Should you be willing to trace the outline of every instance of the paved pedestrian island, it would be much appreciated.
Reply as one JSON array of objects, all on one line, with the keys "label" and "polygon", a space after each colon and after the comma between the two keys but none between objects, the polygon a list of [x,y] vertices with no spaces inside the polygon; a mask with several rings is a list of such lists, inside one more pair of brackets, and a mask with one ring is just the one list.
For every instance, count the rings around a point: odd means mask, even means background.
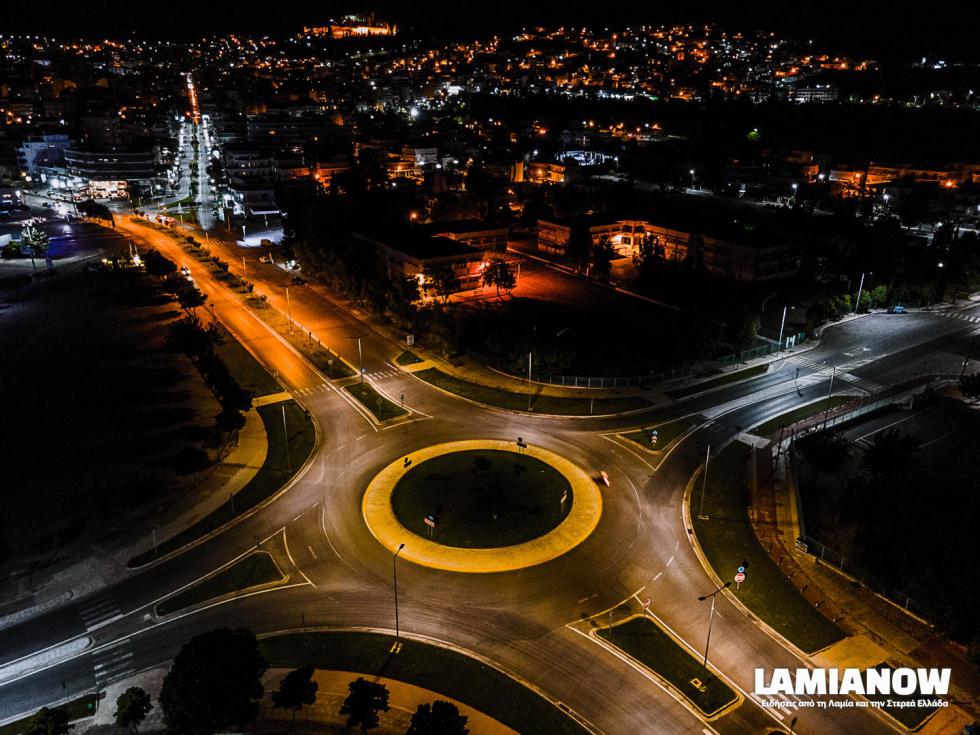
[{"label": "paved pedestrian island", "polygon": [[[602,510],[602,499],[597,483],[579,467],[560,455],[537,446],[517,447],[513,442],[498,440],[465,440],[430,446],[389,464],[370,483],[363,498],[362,509],[367,526],[382,545],[394,552],[404,543],[400,558],[423,566],[450,571],[474,573],[486,573],[511,571],[551,561],[582,543],[597,526]],[[447,454],[480,451],[521,454],[544,463],[563,477],[570,488],[567,502],[571,504],[563,520],[551,530],[531,540],[509,546],[470,548],[439,543],[438,525],[434,526],[431,539],[413,532],[400,523],[393,510],[392,496],[396,486],[408,472],[417,471],[424,462]]]}]

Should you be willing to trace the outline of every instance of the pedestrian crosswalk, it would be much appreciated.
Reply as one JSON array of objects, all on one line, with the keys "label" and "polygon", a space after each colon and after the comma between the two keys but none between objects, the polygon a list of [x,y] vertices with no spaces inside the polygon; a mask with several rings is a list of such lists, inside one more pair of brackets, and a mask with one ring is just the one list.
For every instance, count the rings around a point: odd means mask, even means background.
[{"label": "pedestrian crosswalk", "polygon": [[401,375],[401,371],[394,369],[387,369],[368,373],[366,373],[366,377],[375,380],[377,380],[394,377]]},{"label": "pedestrian crosswalk", "polygon": [[843,381],[870,393],[874,393],[881,390],[882,386],[854,375],[850,371],[858,369],[874,361],[876,357],[864,357],[835,367],[825,363],[819,363],[803,355],[797,355],[788,359],[788,363],[799,366],[811,371],[823,379],[833,377],[837,380]]},{"label": "pedestrian crosswalk", "polygon": [[94,677],[98,688],[102,689],[114,682],[125,678],[136,671],[132,646],[129,638],[125,638],[111,644],[107,647],[98,651],[92,655]]},{"label": "pedestrian crosswalk", "polygon": [[330,386],[326,383],[320,383],[315,386],[297,389],[293,390],[292,392],[294,396],[308,396],[318,392],[324,392],[329,390]]},{"label": "pedestrian crosswalk", "polygon": [[946,312],[934,312],[943,316],[964,321],[975,324],[980,324],[980,316],[954,311],[950,311]]},{"label": "pedestrian crosswalk", "polygon": [[110,591],[92,597],[84,601],[79,607],[79,614],[87,631],[93,631],[113,621],[122,617],[122,611],[116,603]]}]

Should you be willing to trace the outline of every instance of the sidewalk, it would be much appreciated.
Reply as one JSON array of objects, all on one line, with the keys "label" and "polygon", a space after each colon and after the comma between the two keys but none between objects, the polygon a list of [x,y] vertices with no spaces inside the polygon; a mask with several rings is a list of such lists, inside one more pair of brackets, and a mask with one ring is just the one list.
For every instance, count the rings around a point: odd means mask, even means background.
[{"label": "sidewalk", "polygon": [[[35,588],[27,604],[0,617],[0,629],[17,624],[124,579],[133,573],[125,566],[133,556],[152,547],[154,529],[157,542],[161,542],[205,516],[226,501],[230,493],[236,493],[251,481],[264,463],[268,447],[265,428],[255,408],[245,414],[245,426],[240,430],[237,444],[223,460],[209,469],[207,473],[182,494],[174,496],[163,509],[156,509],[148,516],[143,516],[121,548],[109,552],[95,548],[88,558],[69,567],[40,573],[35,580]],[[175,518],[169,518],[176,507],[188,509]]]},{"label": "sidewalk", "polygon": [[799,527],[793,474],[783,454],[773,468],[771,447],[757,449],[749,514],[760,543],[806,599],[816,606],[850,637],[814,655],[814,665],[830,667],[868,667],[884,662],[909,667],[938,666],[953,668],[949,699],[963,706],[970,714],[954,705],[940,710],[917,732],[935,734],[949,732],[957,733],[977,715],[980,677],[965,660],[965,656],[927,624],[871,591],[856,580],[811,555],[796,549]]},{"label": "sidewalk", "polygon": [[[389,692],[389,712],[380,714],[380,725],[375,731],[378,735],[402,735],[408,728],[412,716],[419,704],[430,703],[438,699],[455,704],[462,715],[468,716],[467,726],[471,733],[483,735],[518,735],[498,721],[467,705],[435,692],[396,680],[364,674],[364,678],[385,685]],[[299,731],[349,732],[345,727],[346,718],[338,713],[349,692],[348,685],[360,675],[352,672],[316,670],[313,678],[319,686],[314,704],[303,708],[297,714],[296,721]],[[169,667],[158,667],[119,681],[107,687],[94,717],[79,721],[76,726],[76,732],[83,734],[90,730],[97,732],[114,725],[115,700],[129,687],[140,687],[150,693],[154,707],[140,728],[141,733],[163,732],[166,728],[157,697]],[[271,694],[278,689],[279,683],[289,670],[272,667],[261,678],[265,691],[258,720],[245,728],[244,732],[267,732],[291,725],[292,720],[290,711],[275,709],[271,703]]]}]

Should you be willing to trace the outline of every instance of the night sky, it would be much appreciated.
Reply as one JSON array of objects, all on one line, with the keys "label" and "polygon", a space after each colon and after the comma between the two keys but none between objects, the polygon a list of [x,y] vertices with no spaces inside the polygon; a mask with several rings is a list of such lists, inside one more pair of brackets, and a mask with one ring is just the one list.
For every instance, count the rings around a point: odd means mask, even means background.
[{"label": "night sky", "polygon": [[31,3],[7,0],[0,19],[0,32],[29,32],[61,36],[120,36],[130,31],[154,37],[185,38],[230,31],[280,34],[350,12],[374,10],[417,35],[467,38],[492,32],[509,32],[526,25],[663,23],[668,22],[716,22],[726,27],[747,30],[761,28],[804,39],[812,38],[835,50],[864,50],[879,57],[912,59],[928,53],[955,58],[980,59],[980,45],[977,41],[979,14],[976,2],[931,2],[927,0],[883,2],[856,0],[798,1],[742,0],[663,3],[652,0],[642,2],[590,3],[514,0],[487,0],[480,2],[381,0],[374,2],[319,2],[284,0],[264,4],[222,0],[205,3],[148,4],[113,0],[37,0]]}]

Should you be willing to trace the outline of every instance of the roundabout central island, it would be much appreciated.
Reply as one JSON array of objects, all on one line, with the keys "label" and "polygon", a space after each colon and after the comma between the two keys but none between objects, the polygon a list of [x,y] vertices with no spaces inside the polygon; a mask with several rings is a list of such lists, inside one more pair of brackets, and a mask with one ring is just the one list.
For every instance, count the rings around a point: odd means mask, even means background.
[{"label": "roundabout central island", "polygon": [[497,440],[464,440],[427,447],[388,465],[370,482],[363,499],[362,509],[366,524],[377,540],[394,553],[404,543],[400,557],[410,562],[447,571],[481,573],[510,571],[544,563],[564,554],[587,539],[598,523],[602,508],[601,494],[595,482],[581,468],[554,452],[534,446],[519,447],[512,442]]}]

